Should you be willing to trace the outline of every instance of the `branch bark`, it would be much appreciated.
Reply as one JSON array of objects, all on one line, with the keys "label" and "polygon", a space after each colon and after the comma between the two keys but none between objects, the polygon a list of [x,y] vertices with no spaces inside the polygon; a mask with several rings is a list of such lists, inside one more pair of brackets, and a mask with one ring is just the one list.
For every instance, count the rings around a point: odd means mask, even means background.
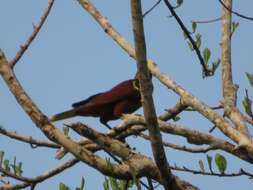
[{"label": "branch bark", "polygon": [[173,184],[172,185],[173,181],[172,174],[169,168],[169,164],[168,164],[162,141],[162,139],[158,124],[152,95],[153,91],[153,85],[151,79],[151,75],[148,69],[147,63],[146,50],[145,38],[142,13],[141,0],[131,0],[131,9],[133,29],[134,36],[137,65],[138,70],[137,71],[140,85],[140,89],[142,105],[144,111],[144,115],[151,140],[152,152],[161,177],[162,183],[165,189],[180,189]]},{"label": "branch bark", "polygon": [[237,89],[236,85],[233,84],[232,73],[231,47],[231,30],[232,14],[229,10],[233,9],[232,8],[232,0],[224,0],[225,7],[223,7],[223,14],[222,18],[223,26],[221,48],[222,46],[222,53],[221,57],[222,61],[221,60],[222,66],[222,81],[223,87],[224,107],[225,115],[228,116],[235,125],[238,130],[239,131],[249,138],[250,138],[248,129],[246,127],[244,118],[237,108],[236,109],[237,93]]}]

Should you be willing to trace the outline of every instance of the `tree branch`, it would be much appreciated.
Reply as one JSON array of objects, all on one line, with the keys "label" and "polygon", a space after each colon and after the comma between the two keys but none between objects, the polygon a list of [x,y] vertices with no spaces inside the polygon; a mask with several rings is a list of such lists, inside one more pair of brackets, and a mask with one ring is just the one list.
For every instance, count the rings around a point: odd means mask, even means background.
[{"label": "tree branch", "polygon": [[[133,169],[132,172],[134,172],[137,177],[147,176],[157,180],[161,183],[162,182],[159,175],[159,171],[155,164],[152,160],[145,156],[135,152],[130,149],[120,141],[117,140],[100,133],[89,127],[80,123],[76,123],[78,124],[73,124],[69,126],[69,127],[73,129],[79,134],[83,136],[88,138],[99,145],[103,149],[122,158],[125,161],[122,163],[126,163],[129,167]],[[172,176],[173,178],[173,182],[177,184],[180,188],[185,187],[185,189],[197,189],[199,188],[193,186],[177,177],[178,176]]]},{"label": "tree branch", "polygon": [[138,77],[140,85],[140,89],[142,105],[144,111],[144,115],[151,140],[152,151],[155,161],[160,173],[162,183],[165,189],[178,189],[180,188],[173,184],[173,180],[171,170],[167,167],[169,166],[164,149],[162,142],[162,138],[160,132],[158,124],[152,95],[153,91],[153,85],[151,79],[151,75],[148,69],[147,64],[146,50],[145,37],[143,23],[142,13],[141,0],[131,0],[131,7],[132,21],[134,37],[136,54],[137,62],[137,69]]},{"label": "tree branch", "polygon": [[35,139],[34,138],[30,136],[30,137],[18,134],[18,133],[10,131],[8,131],[2,127],[0,125],[0,134],[4,135],[10,138],[23,142],[30,144],[33,147],[31,148],[38,147],[45,147],[56,148],[60,148],[60,146],[54,143],[53,143],[46,141],[42,141]]},{"label": "tree branch", "polygon": [[10,67],[13,69],[15,65],[20,59],[31,44],[36,37],[44,23],[51,10],[54,3],[54,0],[50,0],[48,1],[48,5],[47,7],[44,11],[42,15],[38,24],[33,26],[33,31],[32,33],[27,40],[24,45],[21,45],[19,50],[16,54],[14,58],[10,61]]},{"label": "tree branch", "polygon": [[[159,125],[162,132],[181,136],[186,138],[189,143],[199,145],[209,145],[215,149],[219,149],[223,150],[240,158],[250,163],[253,163],[253,159],[251,155],[246,152],[242,149],[236,149],[236,146],[228,142],[218,138],[211,136],[213,135],[202,133],[200,132],[189,128],[159,120]],[[126,114],[125,116],[124,114],[124,119],[128,120],[129,124],[131,122],[132,127],[130,128],[132,129],[128,131],[128,133],[132,132],[134,134],[139,134],[140,132],[145,130],[145,121],[143,117],[134,115]]]},{"label": "tree branch", "polygon": [[[245,123],[244,119],[242,115],[236,107],[237,91],[237,87],[233,84],[232,73],[231,51],[231,24],[232,20],[231,13],[227,8],[223,7],[223,14],[222,19],[223,23],[222,40],[221,45],[222,43],[222,53],[221,57],[222,69],[222,81],[223,87],[224,107],[225,115],[229,117],[236,126],[237,129],[246,136],[249,137],[249,132],[245,124]],[[230,9],[232,8],[232,1],[230,0],[225,0],[224,2],[226,6]]]},{"label": "tree branch", "polygon": [[170,89],[172,90],[180,96],[185,104],[193,108],[200,113],[209,120],[215,125],[227,136],[237,143],[238,143],[239,147],[245,148],[249,153],[249,154],[253,155],[253,145],[251,140],[246,136],[244,134],[238,133],[238,131],[232,127],[230,125],[225,119],[203,102],[201,102],[198,98],[187,91],[180,86],[168,76],[161,72],[153,61],[149,60],[148,62],[149,68],[152,74],[166,86]]},{"label": "tree branch", "polygon": [[191,36],[190,33],[174,10],[173,6],[170,4],[168,0],[164,0],[165,5],[167,6],[171,13],[174,18],[175,18],[182,30],[185,34],[189,40],[193,47],[196,53],[202,67],[203,72],[204,76],[212,76],[213,74],[214,73],[210,70],[208,68],[205,63],[200,51],[196,43]]},{"label": "tree branch", "polygon": [[[163,144],[165,147],[169,147],[173,149],[187,152],[194,153],[205,153],[211,150],[215,150],[219,148],[216,147],[208,146],[209,147],[196,148],[186,147],[184,144],[183,146],[171,143],[165,142],[163,142]],[[150,141],[150,137],[149,136],[144,134],[145,133],[141,133],[137,136],[139,136],[145,139]]]},{"label": "tree branch", "polygon": [[205,175],[209,176],[226,177],[234,177],[243,176],[247,176],[251,178],[253,178],[253,174],[250,173],[245,171],[246,170],[240,169],[238,172],[234,173],[227,173],[221,174],[223,173],[209,172],[196,170],[187,168],[188,167],[183,167],[174,166],[170,167],[171,169],[172,170],[186,172],[187,172],[197,175]]}]

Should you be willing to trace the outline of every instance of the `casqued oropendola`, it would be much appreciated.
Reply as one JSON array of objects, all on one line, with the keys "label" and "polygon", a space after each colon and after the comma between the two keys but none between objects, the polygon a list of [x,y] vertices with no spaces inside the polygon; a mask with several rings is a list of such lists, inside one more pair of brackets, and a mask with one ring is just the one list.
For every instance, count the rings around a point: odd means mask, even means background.
[{"label": "casqued oropendola", "polygon": [[50,119],[52,122],[77,116],[87,116],[98,117],[100,118],[100,122],[110,129],[112,128],[107,124],[108,121],[115,120],[119,118],[124,114],[128,113],[132,113],[141,107],[141,98],[139,90],[139,81],[136,79],[127,80],[122,82],[114,87],[108,91],[96,94],[91,96],[85,100],[72,104],[73,108],[69,110],[55,115]]}]

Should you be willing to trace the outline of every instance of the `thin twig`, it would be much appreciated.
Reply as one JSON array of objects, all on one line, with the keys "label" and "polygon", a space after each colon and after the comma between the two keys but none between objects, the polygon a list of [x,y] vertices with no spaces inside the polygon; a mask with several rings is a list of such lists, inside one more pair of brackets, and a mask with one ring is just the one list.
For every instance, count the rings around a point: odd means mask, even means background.
[{"label": "thin twig", "polygon": [[232,10],[231,8],[227,7],[223,1],[222,0],[218,0],[221,5],[230,12],[234,14],[239,17],[249,20],[251,20],[252,22],[253,18],[253,17],[246,16],[237,12]]},{"label": "thin twig", "polygon": [[33,31],[32,33],[27,40],[24,45],[21,45],[19,50],[16,54],[14,58],[10,61],[10,67],[13,69],[16,64],[20,59],[28,48],[32,42],[36,37],[45,21],[51,10],[55,0],[49,0],[47,8],[44,10],[39,22],[38,25],[33,25]]},{"label": "thin twig", "polygon": [[250,173],[245,171],[244,169],[240,169],[238,172],[234,173],[223,173],[225,174],[212,172],[202,171],[198,170],[190,169],[186,167],[171,166],[170,168],[173,170],[185,172],[189,172],[193,174],[206,175],[210,176],[227,177],[234,177],[243,176],[247,176],[251,178],[253,178],[253,174]]},{"label": "thin twig", "polygon": [[218,17],[218,18],[207,20],[193,20],[190,22],[194,22],[198,24],[207,24],[216,22],[221,20],[221,17]]},{"label": "thin twig", "polygon": [[[176,144],[165,142],[163,142],[163,145],[167,147],[169,147],[173,149],[187,152],[194,153],[205,153],[211,150],[215,150],[219,148],[210,146],[203,148],[192,148],[185,146],[181,146]],[[150,137],[149,136],[144,134],[145,133],[141,133],[137,136],[139,136],[145,139],[150,141]]]},{"label": "thin twig", "polygon": [[174,10],[173,6],[170,4],[168,0],[164,0],[164,1],[166,5],[170,11],[173,17],[175,18],[182,30],[185,34],[191,43],[197,55],[201,65],[202,65],[203,72],[205,76],[209,76],[213,75],[213,72],[210,70],[208,68],[205,63],[200,51],[199,48],[198,48],[196,43],[191,36],[190,33],[182,21],[179,17]]},{"label": "thin twig", "polygon": [[154,9],[160,4],[161,0],[158,0],[154,5],[143,14],[143,18],[146,16]]}]

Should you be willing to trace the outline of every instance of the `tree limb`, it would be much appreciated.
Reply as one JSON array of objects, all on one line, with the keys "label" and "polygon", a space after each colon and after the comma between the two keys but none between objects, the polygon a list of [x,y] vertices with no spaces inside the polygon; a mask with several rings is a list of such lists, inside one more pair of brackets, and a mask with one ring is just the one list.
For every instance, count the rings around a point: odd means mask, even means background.
[{"label": "tree limb", "polygon": [[[225,115],[229,117],[235,125],[238,130],[246,136],[249,137],[249,132],[245,124],[245,121],[242,115],[236,107],[237,91],[237,87],[233,84],[232,73],[231,51],[231,26],[232,18],[231,13],[227,8],[223,7],[223,14],[222,19],[223,23],[222,40],[221,44],[222,50],[221,60],[222,66],[222,75],[223,93],[224,101],[223,105],[225,113]],[[225,0],[224,2],[225,6],[229,8],[230,10],[232,7],[232,1],[230,0]]]},{"label": "tree limb", "polygon": [[19,141],[24,142],[30,144],[34,149],[34,145],[36,147],[45,147],[56,148],[60,148],[60,146],[54,143],[49,142],[47,141],[43,141],[35,139],[34,138],[30,136],[30,137],[22,135],[21,135],[16,132],[9,131],[4,128],[0,126],[0,134],[4,135],[8,137]]},{"label": "tree limb", "polygon": [[152,95],[153,91],[153,85],[151,79],[151,75],[148,69],[147,64],[146,49],[144,29],[143,26],[141,0],[131,0],[131,8],[133,31],[134,35],[135,47],[137,63],[137,69],[138,77],[140,85],[140,89],[142,105],[144,111],[144,115],[151,140],[151,145],[153,154],[155,161],[160,173],[162,183],[165,189],[180,189],[173,184],[173,180],[171,172],[169,168],[168,169],[169,164],[168,164],[166,156],[162,142],[162,138],[160,132],[158,124]]}]

